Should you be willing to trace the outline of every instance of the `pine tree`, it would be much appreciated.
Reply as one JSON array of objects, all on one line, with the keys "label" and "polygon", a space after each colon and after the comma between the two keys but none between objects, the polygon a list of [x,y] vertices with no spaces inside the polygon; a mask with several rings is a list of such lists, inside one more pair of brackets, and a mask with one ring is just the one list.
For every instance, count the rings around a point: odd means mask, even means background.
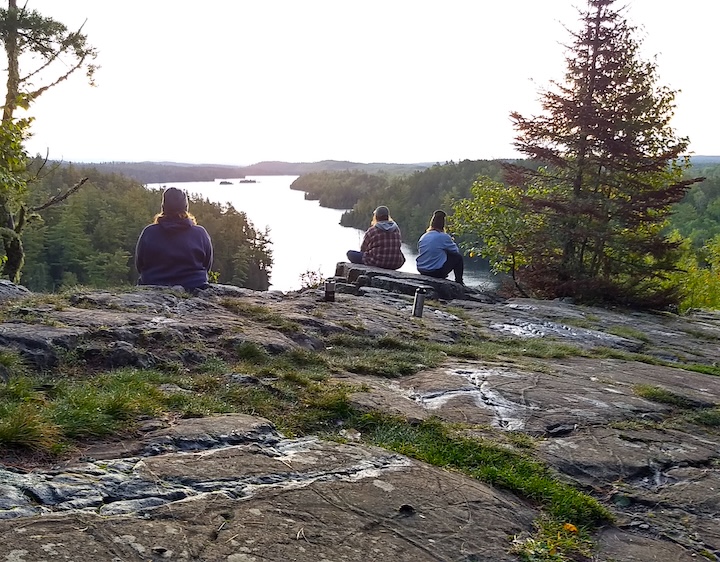
[{"label": "pine tree", "polygon": [[548,90],[541,92],[542,115],[527,118],[514,111],[511,115],[516,131],[515,146],[522,153],[544,165],[537,170],[508,165],[508,182],[522,191],[522,212],[542,215],[541,230],[527,229],[527,235],[535,238],[518,279],[528,288],[546,297],[572,296],[584,300],[610,300],[639,305],[667,305],[679,298],[675,291],[662,283],[667,273],[675,269],[677,244],[663,234],[673,204],[681,199],[690,185],[703,179],[683,179],[683,170],[690,166],[686,154],[689,140],[678,136],[670,125],[676,92],[658,84],[656,62],[641,60],[636,30],[614,6],[616,0],[588,0],[587,9],[581,13],[582,31],[572,34],[573,42],[567,49],[565,81],[552,83]]}]

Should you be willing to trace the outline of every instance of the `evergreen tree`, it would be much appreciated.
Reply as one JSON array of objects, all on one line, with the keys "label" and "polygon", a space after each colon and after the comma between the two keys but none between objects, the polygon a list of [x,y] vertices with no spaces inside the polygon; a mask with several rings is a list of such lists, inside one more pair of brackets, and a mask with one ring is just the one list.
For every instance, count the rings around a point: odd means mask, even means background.
[{"label": "evergreen tree", "polygon": [[7,63],[4,102],[0,124],[0,224],[2,275],[15,282],[19,280],[25,257],[21,236],[28,219],[36,212],[63,200],[69,193],[56,197],[38,208],[28,208],[28,183],[34,179],[27,172],[28,157],[24,145],[32,119],[15,117],[16,108],[29,108],[30,104],[49,89],[64,81],[77,70],[85,70],[91,84],[96,67],[93,62],[98,53],[87,42],[87,37],[80,31],[71,31],[63,24],[36,12],[27,10],[27,3],[18,8],[17,0],[7,0],[7,8],[0,8],[0,40],[3,44]]},{"label": "evergreen tree", "polygon": [[[80,284],[96,287],[115,287],[137,283],[133,257],[139,234],[159,210],[162,190],[149,190],[135,181],[116,174],[104,174],[91,167],[52,164],[51,170],[30,186],[29,205],[52,198],[54,193],[65,193],[82,178],[89,179],[82,191],[43,212],[43,218],[32,222],[22,235],[28,263],[22,272],[21,283],[34,291],[52,291],[69,285]],[[272,252],[267,232],[257,231],[244,213],[237,211],[230,205],[220,205],[190,194],[190,211],[210,234],[214,248],[213,270],[218,276],[217,281],[267,291],[272,265]],[[37,160],[30,165],[31,170],[42,163]]]},{"label": "evergreen tree", "polygon": [[552,83],[541,95],[543,114],[527,118],[516,112],[511,114],[517,134],[514,144],[520,152],[543,164],[538,170],[508,165],[506,181],[521,193],[517,209],[531,226],[522,231],[523,265],[517,276],[521,284],[538,295],[548,297],[572,296],[584,300],[610,300],[638,305],[659,306],[673,303],[679,295],[660,283],[676,266],[678,242],[670,241],[663,232],[673,204],[681,200],[689,185],[701,179],[683,179],[682,171],[690,165],[685,155],[689,139],[677,136],[669,123],[673,114],[675,92],[658,84],[656,62],[641,60],[636,30],[614,6],[616,0],[588,0],[587,9],[581,13],[582,30],[572,34],[573,40],[567,51],[565,81]]}]

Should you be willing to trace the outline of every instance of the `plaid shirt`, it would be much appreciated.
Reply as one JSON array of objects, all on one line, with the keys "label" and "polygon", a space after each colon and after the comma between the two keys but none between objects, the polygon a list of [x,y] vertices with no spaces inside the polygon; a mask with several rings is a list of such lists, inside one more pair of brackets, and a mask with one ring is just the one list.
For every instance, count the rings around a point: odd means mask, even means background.
[{"label": "plaid shirt", "polygon": [[363,252],[363,262],[365,265],[395,270],[401,267],[405,263],[405,258],[401,251],[401,233],[396,224],[394,228],[387,230],[374,226],[368,229],[365,234],[361,246],[361,252]]}]

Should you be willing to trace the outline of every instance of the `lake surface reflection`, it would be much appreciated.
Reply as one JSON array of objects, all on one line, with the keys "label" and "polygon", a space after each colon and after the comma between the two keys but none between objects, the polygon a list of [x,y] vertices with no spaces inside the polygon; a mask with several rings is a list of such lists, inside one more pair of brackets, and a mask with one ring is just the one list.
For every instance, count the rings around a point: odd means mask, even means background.
[{"label": "lake surface reflection", "polygon": [[[306,272],[320,272],[324,278],[334,275],[337,261],[346,261],[346,250],[359,249],[364,230],[342,227],[339,223],[343,211],[320,207],[318,201],[304,200],[304,193],[288,188],[298,176],[248,176],[247,179],[254,179],[257,183],[240,183],[234,178],[219,178],[213,182],[178,182],[146,185],[153,189],[174,186],[185,190],[191,195],[198,195],[213,202],[231,204],[236,210],[244,212],[257,230],[269,229],[273,258],[271,289],[285,291],[301,289],[301,275]],[[464,278],[467,285],[485,287],[495,285],[488,271],[468,270]],[[399,270],[415,273],[416,241],[412,241],[412,246],[403,243],[403,252],[406,257],[406,264]],[[222,180],[232,182],[232,185],[219,185]]]}]

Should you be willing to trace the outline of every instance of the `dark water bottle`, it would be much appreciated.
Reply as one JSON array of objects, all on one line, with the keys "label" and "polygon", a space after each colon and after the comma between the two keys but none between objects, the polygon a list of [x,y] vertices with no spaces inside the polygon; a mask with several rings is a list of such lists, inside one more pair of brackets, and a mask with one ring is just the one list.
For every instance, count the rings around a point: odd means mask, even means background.
[{"label": "dark water bottle", "polygon": [[327,302],[335,302],[335,292],[336,284],[334,280],[330,280],[325,282],[325,291],[324,300]]},{"label": "dark water bottle", "polygon": [[417,288],[415,294],[413,305],[413,309],[412,314],[415,317],[422,317],[423,311],[426,292],[424,288]]}]

